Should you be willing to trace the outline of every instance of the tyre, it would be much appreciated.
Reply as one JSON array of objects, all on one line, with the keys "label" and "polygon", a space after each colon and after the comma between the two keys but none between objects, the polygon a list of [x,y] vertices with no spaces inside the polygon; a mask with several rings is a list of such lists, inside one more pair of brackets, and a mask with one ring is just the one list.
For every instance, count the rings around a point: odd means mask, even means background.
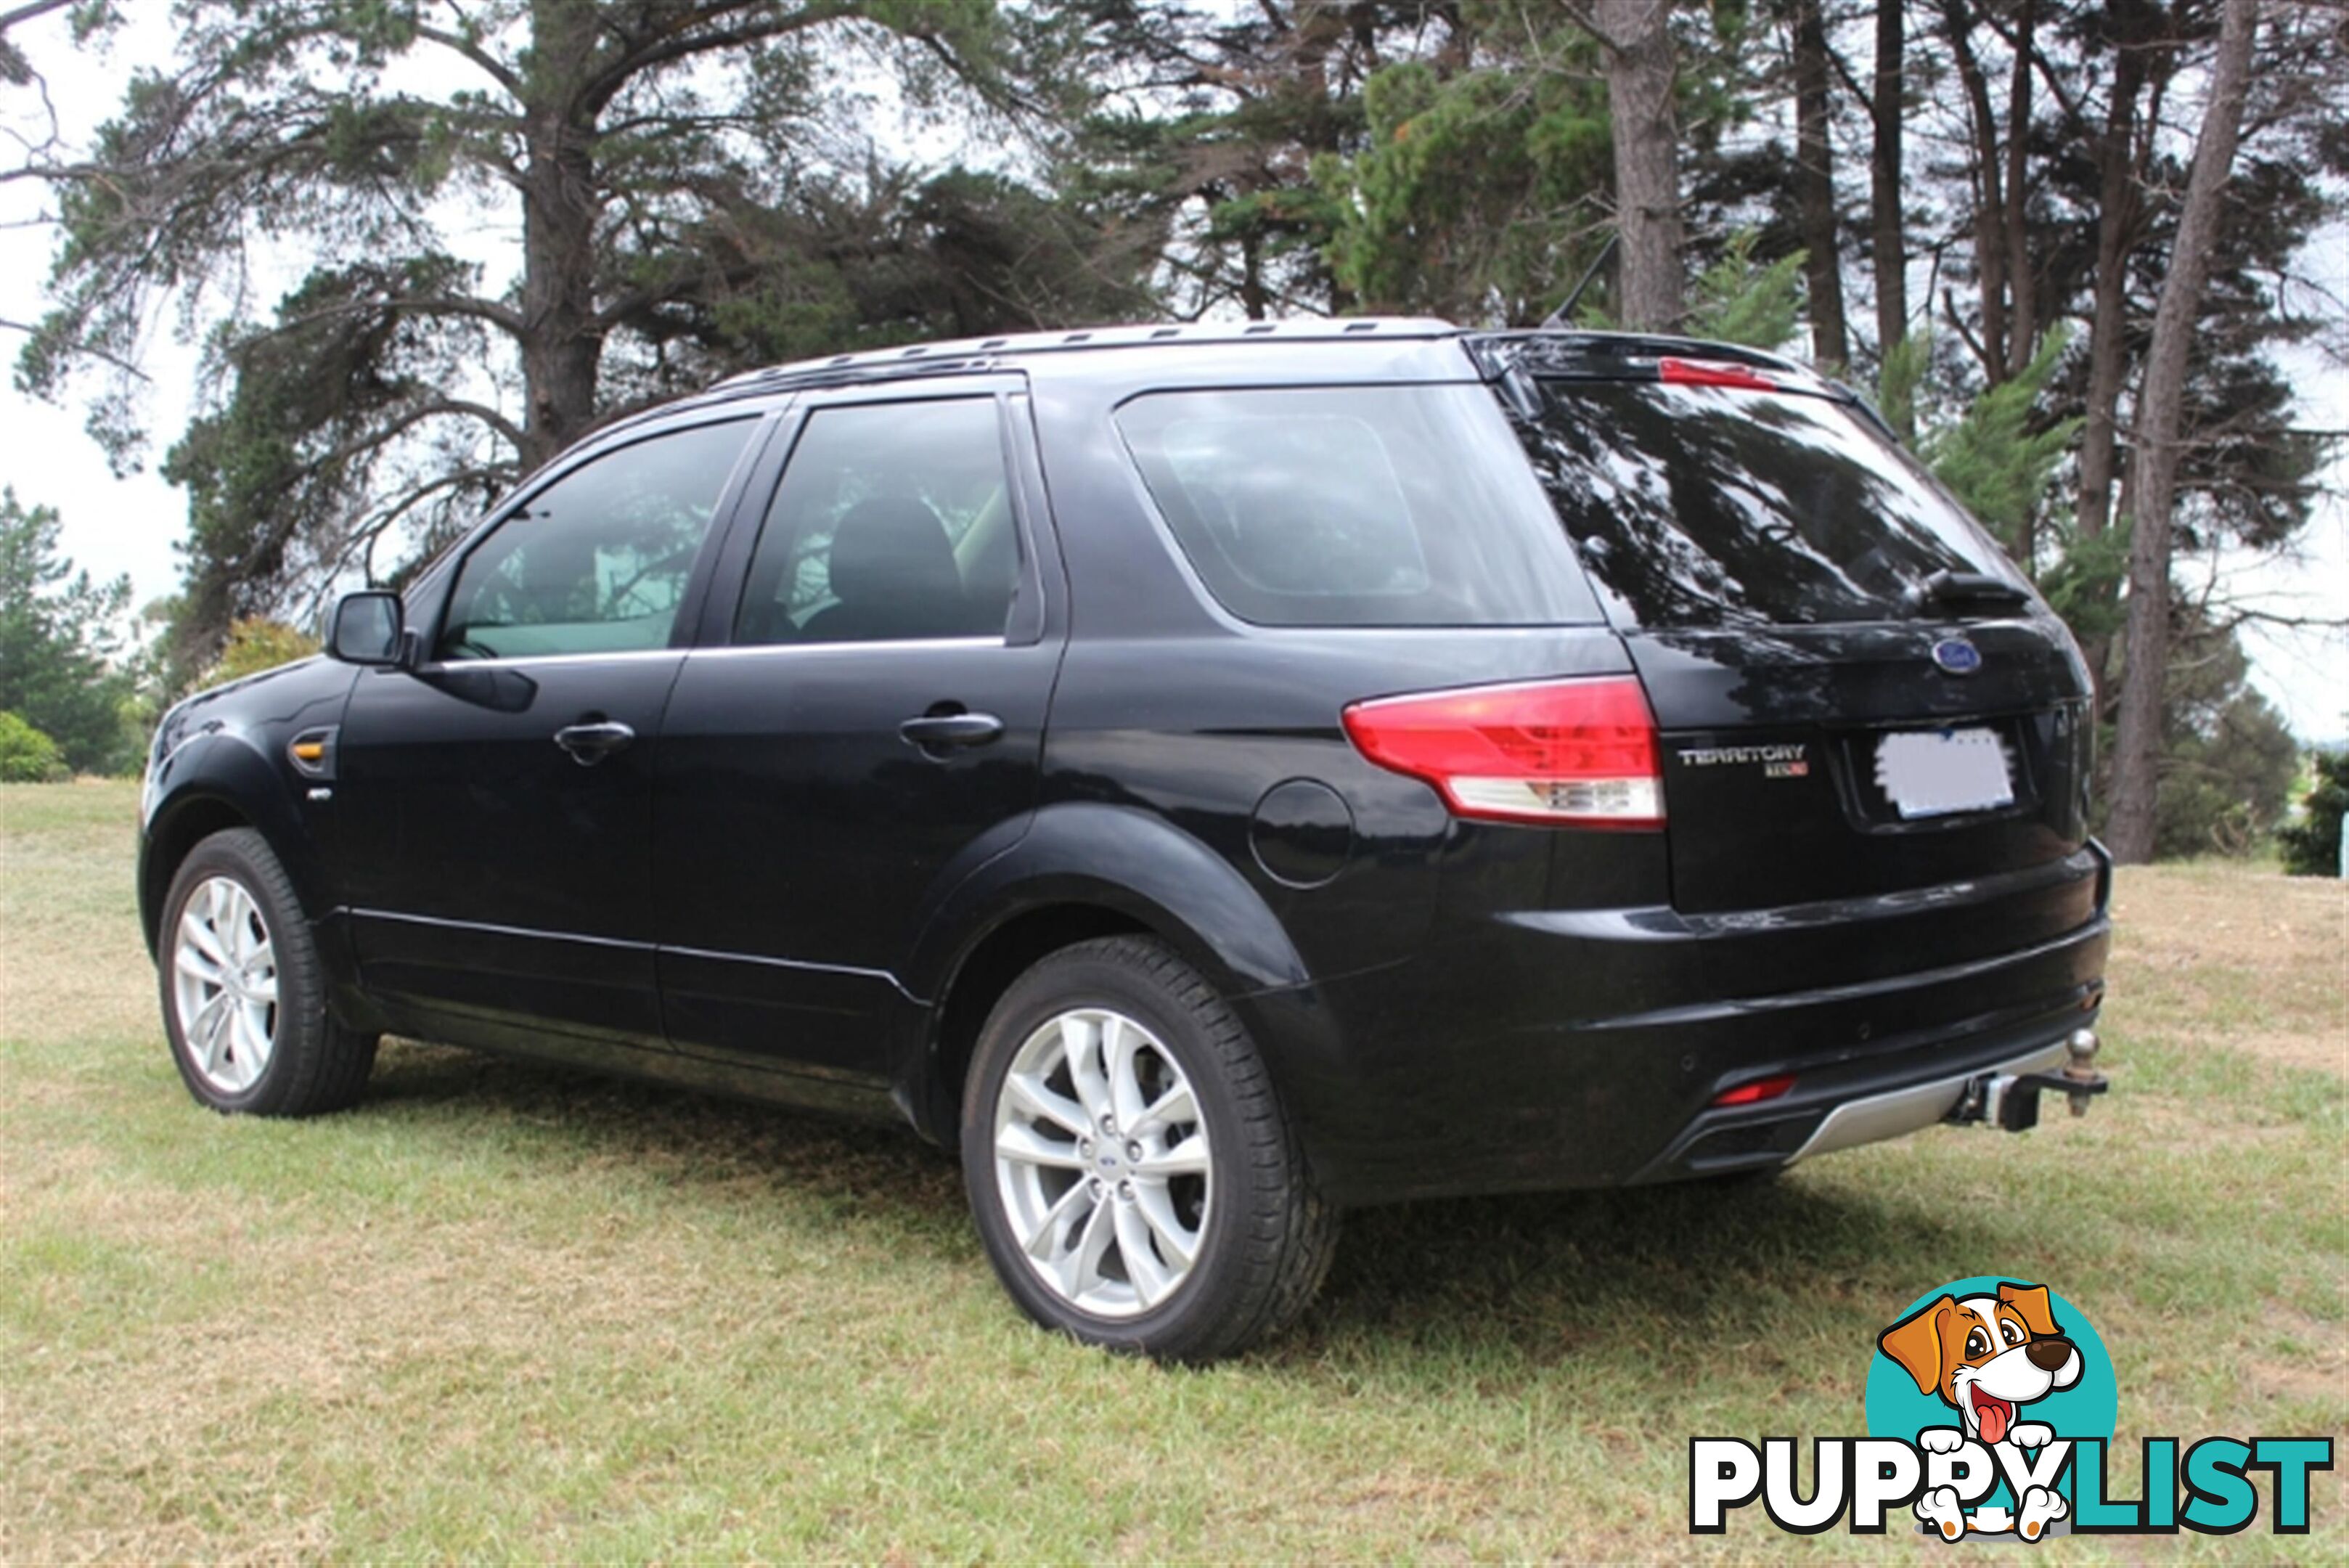
[{"label": "tyre", "polygon": [[1239,1021],[1198,972],[1156,940],[1121,937],[1080,943],[1045,958],[1008,988],[981,1031],[966,1085],[959,1144],[979,1237],[1007,1290],[1035,1321],[1092,1345],[1174,1361],[1201,1362],[1233,1354],[1295,1320],[1318,1290],[1336,1245],[1337,1213],[1319,1199],[1257,1051]]},{"label": "tyre", "polygon": [[345,1108],[359,1097],[373,1063],[378,1038],[343,1028],[329,1017],[316,942],[280,862],[261,835],[246,828],[212,834],[191,850],[173,878],[164,904],[158,955],[162,1009],[174,1061],[194,1098],[219,1111],[300,1117]]}]

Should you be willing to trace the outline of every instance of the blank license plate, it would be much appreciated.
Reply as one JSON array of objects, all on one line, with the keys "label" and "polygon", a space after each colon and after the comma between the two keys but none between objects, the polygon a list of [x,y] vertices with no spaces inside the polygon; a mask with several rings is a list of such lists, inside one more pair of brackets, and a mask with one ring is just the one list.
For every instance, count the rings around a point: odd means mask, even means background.
[{"label": "blank license plate", "polygon": [[2005,749],[1994,731],[1976,727],[1934,732],[1893,733],[1879,738],[1876,762],[1876,780],[1903,819],[1914,819],[2012,805],[2014,795]]}]

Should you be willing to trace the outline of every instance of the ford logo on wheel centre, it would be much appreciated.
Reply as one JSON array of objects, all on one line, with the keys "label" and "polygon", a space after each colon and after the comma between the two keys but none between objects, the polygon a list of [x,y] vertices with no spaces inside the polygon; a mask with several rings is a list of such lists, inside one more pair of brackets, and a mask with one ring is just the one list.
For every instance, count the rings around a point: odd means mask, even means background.
[{"label": "ford logo on wheel centre", "polygon": [[1970,674],[1979,670],[1982,663],[1982,656],[1979,649],[1969,640],[1961,638],[1947,638],[1935,642],[1931,649],[1931,657],[1936,665],[1946,672],[1961,675]]}]

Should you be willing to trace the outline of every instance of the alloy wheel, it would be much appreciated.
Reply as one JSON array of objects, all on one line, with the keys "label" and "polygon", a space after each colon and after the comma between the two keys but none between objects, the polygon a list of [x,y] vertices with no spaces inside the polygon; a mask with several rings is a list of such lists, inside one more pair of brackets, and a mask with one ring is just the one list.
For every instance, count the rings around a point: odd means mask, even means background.
[{"label": "alloy wheel", "polygon": [[1184,1283],[1201,1251],[1214,1198],[1214,1163],[1208,1133],[1189,1078],[1164,1041],[1133,1018],[1103,1008],[1080,1008],[1050,1018],[1023,1042],[997,1096],[993,1141],[997,1183],[1013,1238],[1032,1271],[1060,1297],[1084,1313],[1108,1318],[1134,1317],[1161,1304]]},{"label": "alloy wheel", "polygon": [[184,903],[173,942],[174,998],[188,1059],[196,1073],[216,1092],[233,1096],[249,1090],[267,1068],[274,1047],[278,1018],[278,980],[273,939],[258,904],[243,886],[232,877],[216,876],[199,883]]}]

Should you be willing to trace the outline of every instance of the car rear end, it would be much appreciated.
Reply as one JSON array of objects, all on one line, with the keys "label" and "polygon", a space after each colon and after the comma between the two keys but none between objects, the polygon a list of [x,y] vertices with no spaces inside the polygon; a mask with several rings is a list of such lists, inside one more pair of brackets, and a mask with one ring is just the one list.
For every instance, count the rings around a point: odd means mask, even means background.
[{"label": "car rear end", "polygon": [[[1175,393],[1122,404],[1117,429],[1202,595],[1240,635],[1183,643],[1185,688],[1156,700],[1160,726],[1184,733],[1184,770],[1251,792],[1284,774],[1324,781],[1351,805],[1353,854],[1299,882],[1265,860],[1263,812],[1226,852],[1261,883],[1316,978],[1309,989],[1247,1000],[1325,1187],[1341,1201],[1670,1179],[1762,1168],[1970,1115],[2015,1122],[2097,1013],[2107,941],[2107,864],[2085,831],[2092,730],[2085,670],[2066,631],[1998,548],[1851,394],[1786,363],[1714,345],[1547,332],[1462,338],[1457,385]],[[1079,643],[1055,707],[1056,744],[1074,759],[1091,718],[1089,649]],[[1245,728],[1216,711],[1240,670],[1255,674]]]},{"label": "car rear end", "polygon": [[1528,454],[1629,651],[1653,713],[1669,870],[1671,938],[1616,961],[1661,968],[1688,988],[1684,1001],[1606,1021],[1609,1033],[1681,1043],[1686,1120],[1630,1178],[1653,1179],[1773,1163],[1891,1135],[1965,1109],[1970,1080],[2065,1067],[2101,1002],[2109,867],[2085,831],[2093,727],[2086,670],[2068,633],[1993,543],[1847,393],[1794,369],[1613,345],[1594,354],[1539,339],[1480,345]]}]

